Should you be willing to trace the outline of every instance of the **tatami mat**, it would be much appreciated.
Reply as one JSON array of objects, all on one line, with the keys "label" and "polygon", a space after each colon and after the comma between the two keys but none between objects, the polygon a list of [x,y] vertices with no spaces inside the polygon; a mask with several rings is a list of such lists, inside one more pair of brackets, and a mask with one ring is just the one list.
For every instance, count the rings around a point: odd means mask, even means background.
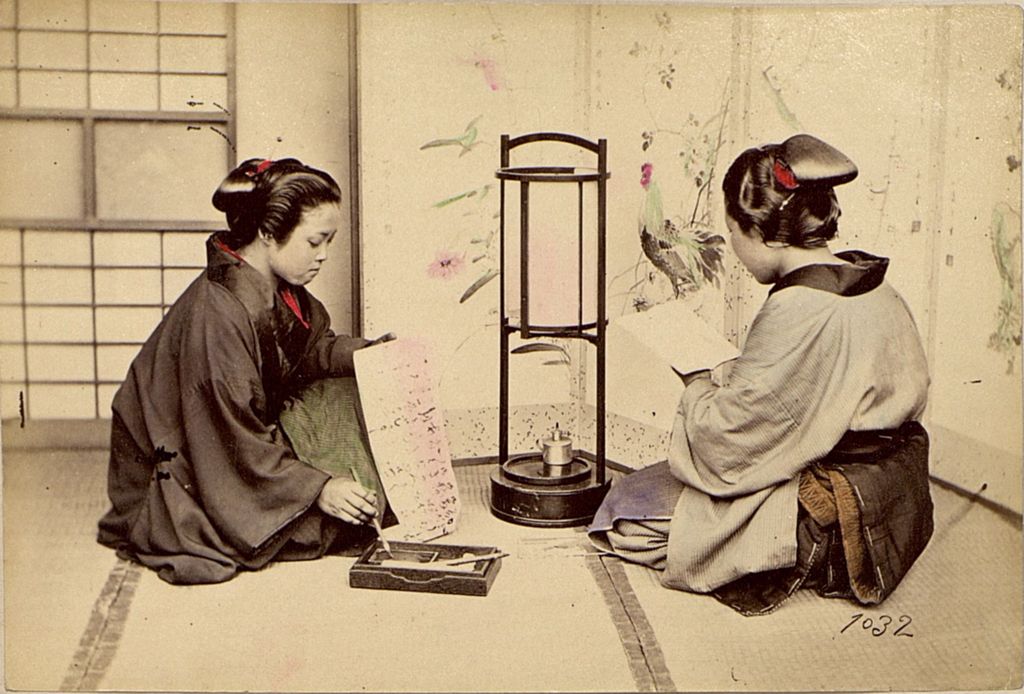
[{"label": "tatami mat", "polygon": [[[444,542],[495,545],[510,551],[487,598],[351,589],[346,582],[352,558],[329,557],[316,562],[275,564],[265,571],[243,575],[224,585],[181,589],[144,575],[119,652],[102,685],[114,689],[192,689],[288,691],[392,691],[413,690],[446,691],[566,690],[589,686],[629,691],[634,686],[619,642],[600,595],[581,559],[557,555],[521,557],[519,540],[540,535],[557,541],[566,531],[529,531],[504,524],[469,508],[458,532]],[[467,487],[466,475],[460,474],[460,486]],[[168,640],[168,634],[182,634],[184,638]]]},{"label": "tatami mat", "polygon": [[862,690],[867,691],[906,690],[1013,689],[1021,687],[1022,627],[1021,529],[981,506],[951,492],[933,487],[937,527],[931,543],[899,587],[881,606],[866,608],[847,601],[822,599],[809,591],[799,592],[774,613],[760,617],[744,617],[707,598],[664,589],[658,582],[657,573],[629,565],[626,573],[653,626],[677,686],[685,690]]},{"label": "tatami mat", "polygon": [[116,561],[111,551],[95,543],[96,521],[106,509],[105,478],[106,454],[101,452],[35,451],[28,453],[5,453],[3,463],[4,563],[4,587],[5,680],[7,687],[53,691],[60,687],[66,671],[79,648],[79,641],[88,628],[94,605]]},{"label": "tatami mat", "polygon": [[[277,564],[217,586],[169,586],[147,570],[116,561],[112,552],[94,544],[95,522],[104,509],[103,465],[92,459],[54,464],[57,459],[28,453],[7,456],[5,497],[24,500],[7,504],[7,531],[35,549],[33,554],[8,552],[8,563],[19,568],[9,575],[5,593],[21,617],[8,621],[7,680],[8,688],[108,690],[325,691],[543,691],[591,689],[625,691],[636,689],[631,668],[601,591],[585,561],[580,530],[523,528],[494,520],[482,505],[487,467],[468,467],[457,470],[464,508],[457,533],[442,540],[450,543],[497,545],[509,553],[487,598],[351,589],[346,581],[352,558],[330,557],[311,562]],[[59,553],[72,565],[82,556],[97,557],[95,569],[70,586],[32,583],[31,577],[56,564]],[[65,504],[56,506],[38,501],[49,479],[59,479]],[[114,596],[103,588],[112,569],[130,589]],[[88,629],[90,611],[103,615],[103,631]],[[36,640],[40,624],[45,624],[49,639]],[[74,538],[60,539],[67,526],[75,526]],[[49,603],[58,592],[67,609]]]},{"label": "tatami mat", "polygon": [[745,619],[710,598],[663,589],[655,572],[590,554],[581,530],[524,528],[495,520],[486,509],[488,466],[457,467],[463,510],[458,531],[443,542],[498,546],[509,553],[487,598],[351,589],[346,581],[352,558],[330,557],[313,562],[277,564],[217,586],[182,587],[165,584],[149,571],[119,560],[94,542],[95,522],[105,509],[105,454],[17,450],[4,458],[6,687],[38,690],[403,691],[897,690],[1019,687],[1021,640],[1021,530],[986,508],[947,491],[935,488],[937,535],[900,589],[881,607],[868,609],[802,592],[771,616]]}]

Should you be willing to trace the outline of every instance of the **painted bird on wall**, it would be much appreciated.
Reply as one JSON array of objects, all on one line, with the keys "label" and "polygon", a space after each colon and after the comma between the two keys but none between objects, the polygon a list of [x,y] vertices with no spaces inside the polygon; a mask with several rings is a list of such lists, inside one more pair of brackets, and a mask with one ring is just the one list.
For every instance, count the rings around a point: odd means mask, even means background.
[{"label": "painted bird on wall", "polygon": [[477,140],[478,134],[478,130],[476,125],[482,116],[476,116],[466,127],[461,135],[455,137],[435,139],[421,145],[420,150],[439,147],[450,146],[456,146],[461,148],[458,156],[460,157],[471,151],[474,147],[481,143]]},{"label": "painted bird on wall", "polygon": [[718,274],[723,270],[722,259],[724,238],[710,230],[693,225],[682,228],[664,216],[660,190],[653,178],[653,164],[645,163],[642,167],[641,184],[645,191],[639,218],[639,230],[642,249],[649,261],[670,280],[676,298],[703,285],[705,281],[719,285]]}]

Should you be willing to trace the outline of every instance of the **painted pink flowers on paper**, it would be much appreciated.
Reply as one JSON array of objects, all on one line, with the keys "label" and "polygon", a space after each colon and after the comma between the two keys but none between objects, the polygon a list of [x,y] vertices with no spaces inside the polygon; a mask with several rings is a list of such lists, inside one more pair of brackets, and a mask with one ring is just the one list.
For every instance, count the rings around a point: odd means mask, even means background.
[{"label": "painted pink flowers on paper", "polygon": [[427,271],[428,276],[438,279],[448,279],[460,273],[464,269],[465,263],[464,256],[450,251],[439,251],[436,256],[434,261],[428,266]]}]

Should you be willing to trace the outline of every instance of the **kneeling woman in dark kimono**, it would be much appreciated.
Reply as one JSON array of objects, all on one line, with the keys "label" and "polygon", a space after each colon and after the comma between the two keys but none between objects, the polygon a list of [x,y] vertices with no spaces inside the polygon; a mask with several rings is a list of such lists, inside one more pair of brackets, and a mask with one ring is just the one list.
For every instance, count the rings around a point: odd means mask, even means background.
[{"label": "kneeling woman in dark kimono", "polygon": [[[353,352],[371,343],[365,339],[334,335],[325,308],[303,288],[317,275],[340,222],[340,188],[331,177],[292,158],[279,161],[249,160],[230,173],[213,196],[213,204],[226,214],[229,229],[207,240],[207,268],[181,295],[139,352],[114,400],[108,491],[113,507],[99,523],[99,541],[158,571],[161,578],[173,583],[210,583],[228,580],[242,569],[259,569],[272,559],[306,559],[368,540],[367,522],[377,513],[378,496],[353,478],[367,479],[372,463],[361,440],[354,446],[364,459],[362,472],[335,476],[300,459],[278,424],[291,396],[316,379],[353,374]],[[351,386],[346,401],[334,403],[358,438],[358,401]]]},{"label": "kneeling woman in dark kimono", "polygon": [[895,588],[928,542],[933,528],[927,464],[928,437],[916,420],[925,408],[929,378],[924,354],[912,315],[898,293],[884,280],[888,260],[857,251],[832,254],[826,243],[836,235],[839,209],[832,187],[853,180],[858,170],[842,153],[812,137],[800,134],[781,144],[747,150],[732,164],[723,181],[728,228],[734,252],[759,283],[774,285],[751,327],[741,354],[719,380],[706,371],[686,374],[666,461],[633,473],[615,485],[594,519],[589,535],[600,548],[664,571],[661,582],[671,588],[708,593],[746,614],[769,613],[799,587],[815,587],[822,595],[850,597],[868,605],[880,602]]}]

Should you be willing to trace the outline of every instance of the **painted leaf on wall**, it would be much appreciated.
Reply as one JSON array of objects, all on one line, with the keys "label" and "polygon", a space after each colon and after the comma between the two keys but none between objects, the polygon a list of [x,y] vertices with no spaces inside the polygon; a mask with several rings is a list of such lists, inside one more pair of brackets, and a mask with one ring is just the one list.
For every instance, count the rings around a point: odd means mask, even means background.
[{"label": "painted leaf on wall", "polygon": [[476,293],[480,289],[492,280],[499,275],[498,270],[490,269],[483,275],[469,286],[460,299],[460,303],[464,303]]}]

